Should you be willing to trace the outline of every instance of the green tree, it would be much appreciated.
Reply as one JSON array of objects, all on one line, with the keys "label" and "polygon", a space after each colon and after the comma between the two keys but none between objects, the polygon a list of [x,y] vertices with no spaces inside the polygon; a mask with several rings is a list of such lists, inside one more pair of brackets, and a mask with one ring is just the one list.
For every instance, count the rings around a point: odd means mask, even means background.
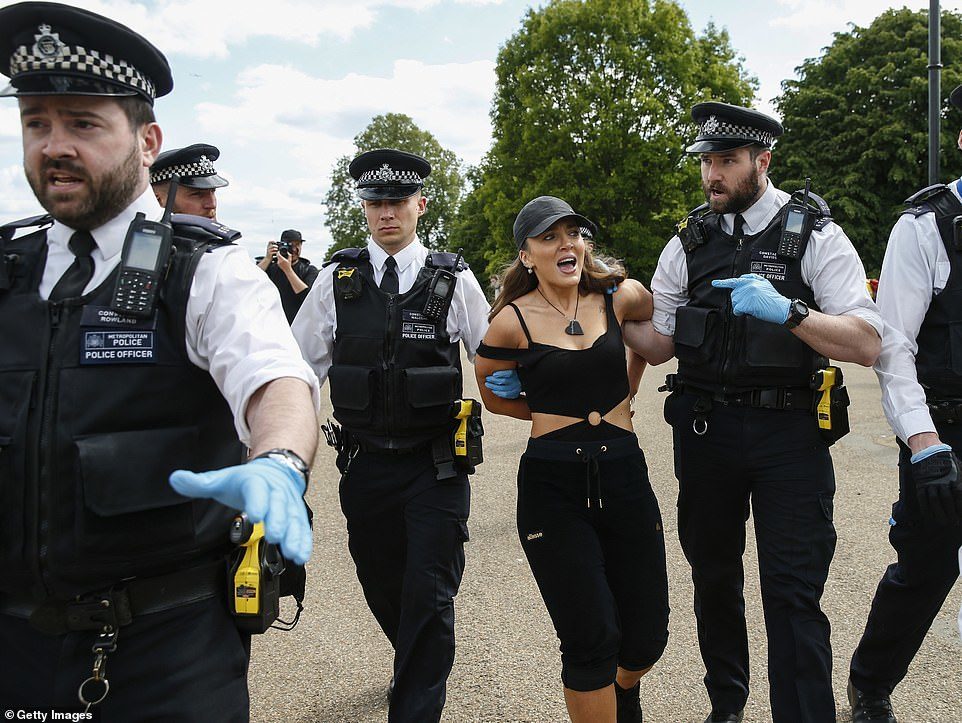
[{"label": "green tree", "polygon": [[424,193],[428,200],[426,209],[418,224],[418,237],[430,249],[447,250],[449,229],[457,212],[464,186],[461,162],[453,152],[444,148],[430,132],[420,129],[411,118],[403,114],[388,113],[374,117],[369,125],[354,138],[356,154],[339,158],[333,169],[331,187],[325,198],[327,211],[325,223],[335,240],[328,253],[347,247],[364,247],[370,233],[355,190],[355,183],[347,170],[354,155],[378,148],[394,148],[421,155],[431,163],[432,172],[425,182]]},{"label": "green tree", "polygon": [[624,260],[633,276],[648,281],[673,225],[702,200],[697,167],[681,162],[685,145],[696,133],[688,111],[695,102],[712,99],[741,104],[751,100],[756,82],[747,76],[724,31],[710,24],[703,35],[696,37],[683,10],[671,0],[554,0],[541,9],[529,11],[519,31],[504,44],[497,61],[497,88],[492,110],[494,145],[472,177],[473,185],[452,234],[478,274],[495,271],[516,254],[511,232],[513,219],[524,203],[542,193],[562,197],[600,226],[599,246]]},{"label": "green tree", "polygon": [[[786,191],[802,188],[805,177],[812,177],[812,189],[828,201],[834,217],[851,238],[870,275],[878,274],[890,230],[907,196],[928,185],[927,13],[902,9],[883,12],[866,28],[850,25],[849,31],[835,34],[833,42],[820,57],[806,60],[796,71],[798,78],[782,82],[782,94],[776,101],[786,133],[776,145],[772,167],[773,179]],[[942,14],[943,97],[962,80],[962,15],[947,11]],[[962,169],[962,157],[956,145],[962,114],[943,100],[940,141],[943,178],[957,177]]]}]

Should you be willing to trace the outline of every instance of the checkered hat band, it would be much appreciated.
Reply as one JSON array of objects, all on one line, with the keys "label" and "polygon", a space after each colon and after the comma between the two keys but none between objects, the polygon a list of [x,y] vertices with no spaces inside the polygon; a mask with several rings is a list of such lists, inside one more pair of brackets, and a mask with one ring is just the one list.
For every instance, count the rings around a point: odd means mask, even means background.
[{"label": "checkered hat band", "polygon": [[150,173],[150,183],[156,183],[168,180],[177,175],[183,178],[201,177],[215,175],[216,171],[212,162],[207,158],[202,156],[198,161],[190,163],[170,166]]},{"label": "checkered hat band", "polygon": [[414,171],[408,170],[396,170],[384,167],[363,172],[357,182],[359,186],[368,185],[401,185],[422,184],[423,180],[421,176]]},{"label": "checkered hat band", "polygon": [[74,74],[98,77],[115,83],[133,88],[151,98],[155,98],[155,90],[153,82],[124,60],[116,59],[111,55],[77,46],[62,46],[61,51],[58,55],[51,57],[37,56],[28,46],[20,46],[13,54],[10,61],[10,78],[23,73],[38,71],[57,71]]},{"label": "checkered hat band", "polygon": [[[714,120],[710,119],[702,124],[699,138],[695,140],[709,140],[714,138],[739,139],[756,142],[766,145],[772,145],[775,137],[771,132],[767,132],[751,126],[739,125],[721,121],[716,118]],[[706,132],[706,126],[711,130]]]}]

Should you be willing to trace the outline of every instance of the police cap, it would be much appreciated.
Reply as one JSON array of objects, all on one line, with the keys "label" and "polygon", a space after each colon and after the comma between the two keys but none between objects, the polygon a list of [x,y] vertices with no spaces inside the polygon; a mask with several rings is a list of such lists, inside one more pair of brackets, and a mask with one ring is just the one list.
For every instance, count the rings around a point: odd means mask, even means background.
[{"label": "police cap", "polygon": [[159,155],[150,169],[150,183],[154,184],[170,180],[175,175],[180,176],[180,185],[193,188],[204,189],[218,188],[229,185],[228,181],[217,174],[213,163],[219,156],[219,149],[213,145],[198,143],[183,148],[164,151]]},{"label": "police cap", "polygon": [[962,109],[962,85],[959,85],[952,91],[949,97],[950,103],[957,108]]},{"label": "police cap", "polygon": [[752,109],[719,102],[704,102],[694,105],[691,111],[692,118],[699,126],[699,132],[693,144],[686,149],[686,153],[723,152],[751,145],[757,145],[770,149],[775,139],[783,133],[783,128],[777,120]]},{"label": "police cap", "polygon": [[174,86],[169,65],[163,54],[146,39],[120,23],[91,12],[57,3],[39,2],[23,2],[0,9],[0,72],[10,78],[10,85],[0,92],[0,96],[62,95],[139,96],[152,104],[155,98],[169,93]]},{"label": "police cap", "polygon": [[349,174],[355,179],[357,193],[360,198],[367,200],[395,200],[407,198],[421,189],[425,179],[431,172],[430,163],[423,157],[407,152],[394,149],[377,149],[360,154],[349,165]]},{"label": "police cap", "polygon": [[540,196],[526,203],[517,216],[513,226],[513,234],[517,245],[520,250],[527,238],[537,236],[545,231],[558,221],[565,218],[572,218],[582,227],[588,230],[591,238],[596,234],[597,228],[595,224],[585,217],[575,212],[567,202],[559,198],[551,196]]}]

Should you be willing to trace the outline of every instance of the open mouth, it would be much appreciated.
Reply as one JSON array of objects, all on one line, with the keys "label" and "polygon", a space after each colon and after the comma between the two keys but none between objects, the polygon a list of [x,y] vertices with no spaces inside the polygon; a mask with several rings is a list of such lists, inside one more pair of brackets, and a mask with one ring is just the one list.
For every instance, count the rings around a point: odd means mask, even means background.
[{"label": "open mouth", "polygon": [[577,265],[577,260],[575,256],[571,255],[562,258],[556,263],[560,271],[565,274],[572,274],[576,271]]},{"label": "open mouth", "polygon": [[66,191],[75,189],[84,183],[83,179],[77,176],[61,171],[51,171],[47,173],[48,185],[54,189],[60,191]]}]

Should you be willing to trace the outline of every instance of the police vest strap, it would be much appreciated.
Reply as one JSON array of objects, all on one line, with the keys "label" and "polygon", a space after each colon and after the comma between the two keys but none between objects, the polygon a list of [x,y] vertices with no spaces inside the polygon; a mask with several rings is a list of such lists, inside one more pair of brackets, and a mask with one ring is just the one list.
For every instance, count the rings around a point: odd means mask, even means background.
[{"label": "police vest strap", "polygon": [[[833,221],[830,208],[826,201],[821,197],[816,194],[809,192],[808,196],[809,200],[817,206],[819,215],[814,222],[813,227],[814,230],[822,230],[826,226]],[[804,190],[799,190],[795,194],[804,194]]]},{"label": "police vest strap", "polygon": [[687,254],[707,242],[707,233],[704,227],[704,219],[711,213],[709,204],[705,203],[693,210],[680,222],[676,226],[676,232]]},{"label": "police vest strap", "polygon": [[344,248],[335,252],[328,261],[323,264],[324,267],[336,263],[350,265],[357,265],[369,260],[370,256],[367,248]]},{"label": "police vest strap", "polygon": [[186,214],[172,214],[171,221],[176,233],[184,233],[190,237],[199,237],[198,230],[206,233],[210,238],[210,243],[232,243],[241,238],[241,232],[230,228],[212,219]]},{"label": "police vest strap", "polygon": [[938,218],[946,218],[953,217],[962,213],[962,206],[949,187],[942,183],[927,187],[904,201],[908,207],[901,213],[918,217],[928,213],[935,213]]},{"label": "police vest strap", "polygon": [[431,268],[442,268],[455,273],[463,271],[469,268],[468,263],[462,258],[458,261],[458,265],[455,270],[454,264],[459,255],[451,252],[431,252],[426,256],[425,266]]},{"label": "police vest strap", "polygon": [[48,214],[43,214],[12,222],[0,226],[0,241],[6,241],[12,239],[17,230],[25,228],[45,226],[51,225],[54,221],[53,217]]}]

